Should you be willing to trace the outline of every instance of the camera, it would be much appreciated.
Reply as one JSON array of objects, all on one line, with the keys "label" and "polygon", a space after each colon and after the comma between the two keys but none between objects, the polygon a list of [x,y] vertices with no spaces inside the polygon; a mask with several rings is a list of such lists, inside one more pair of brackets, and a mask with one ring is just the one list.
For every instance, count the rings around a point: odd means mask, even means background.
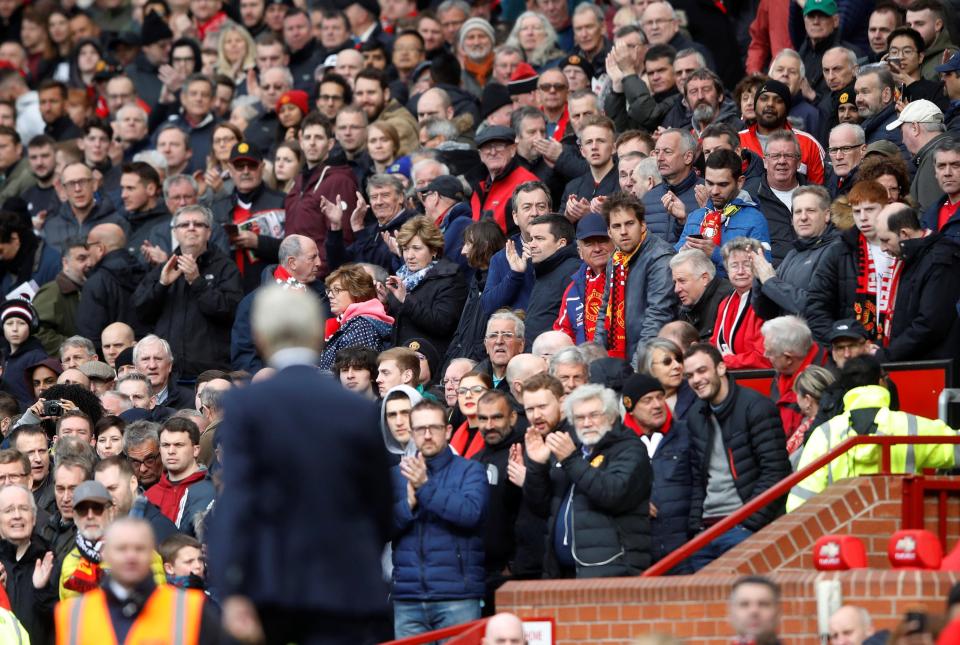
[{"label": "camera", "polygon": [[52,400],[50,401],[45,401],[43,405],[42,415],[48,417],[61,417],[64,411],[63,407],[59,400]]}]

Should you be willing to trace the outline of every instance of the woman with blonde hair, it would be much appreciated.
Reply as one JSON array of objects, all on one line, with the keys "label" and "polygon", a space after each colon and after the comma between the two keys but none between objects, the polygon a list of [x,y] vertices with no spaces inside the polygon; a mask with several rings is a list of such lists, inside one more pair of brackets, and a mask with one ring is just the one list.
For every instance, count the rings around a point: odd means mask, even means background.
[{"label": "woman with blonde hair", "polygon": [[255,66],[255,51],[256,47],[253,39],[244,27],[232,22],[226,22],[220,32],[217,47],[216,73],[223,74],[238,83],[246,78],[246,72]]},{"label": "woman with blonde hair", "polygon": [[443,356],[457,327],[467,294],[466,284],[458,265],[443,256],[444,240],[440,229],[425,216],[416,216],[404,223],[397,233],[396,241],[403,263],[395,275],[386,279],[388,309],[395,318],[393,340],[396,347],[414,338],[424,338],[433,344],[439,354]]},{"label": "woman with blonde hair", "polygon": [[557,33],[548,20],[543,14],[533,11],[526,11],[519,16],[508,37],[506,44],[518,47],[523,50],[528,63],[540,73],[556,61],[564,57],[564,53],[556,47]]},{"label": "woman with blonde hair", "polygon": [[325,348],[319,363],[320,369],[330,370],[339,350],[354,347],[364,347],[378,352],[382,351],[393,330],[394,319],[388,315],[378,297],[376,287],[370,274],[358,264],[343,265],[326,277],[325,283],[332,316],[327,322]]}]

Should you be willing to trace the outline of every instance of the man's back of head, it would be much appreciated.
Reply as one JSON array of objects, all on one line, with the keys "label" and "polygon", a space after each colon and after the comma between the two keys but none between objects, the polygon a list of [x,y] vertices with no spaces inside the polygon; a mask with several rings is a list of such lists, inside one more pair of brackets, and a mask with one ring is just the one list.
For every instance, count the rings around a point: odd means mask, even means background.
[{"label": "man's back of head", "polygon": [[126,236],[123,230],[118,224],[106,223],[93,227],[88,235],[88,244],[102,244],[104,249],[104,253],[108,253],[115,250],[124,248],[126,245]]}]

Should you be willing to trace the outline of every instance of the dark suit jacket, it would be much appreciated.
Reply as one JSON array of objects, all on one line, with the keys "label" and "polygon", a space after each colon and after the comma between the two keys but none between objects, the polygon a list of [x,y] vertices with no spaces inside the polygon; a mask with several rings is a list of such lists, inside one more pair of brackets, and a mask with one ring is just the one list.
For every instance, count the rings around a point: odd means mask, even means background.
[{"label": "dark suit jacket", "polygon": [[370,402],[341,388],[334,379],[309,366],[284,367],[275,377],[231,393],[224,402],[225,417],[218,429],[224,452],[224,490],[214,510],[210,536],[211,574],[223,597],[242,593],[259,606],[316,611],[332,616],[374,617],[386,613],[387,592],[379,560],[391,526],[391,487],[387,457],[380,430],[378,408]]}]

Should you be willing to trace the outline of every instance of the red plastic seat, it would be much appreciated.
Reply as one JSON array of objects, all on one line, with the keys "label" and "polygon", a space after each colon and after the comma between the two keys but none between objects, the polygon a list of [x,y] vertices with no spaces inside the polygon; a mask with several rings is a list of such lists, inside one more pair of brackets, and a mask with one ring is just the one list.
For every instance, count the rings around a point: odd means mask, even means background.
[{"label": "red plastic seat", "polygon": [[867,566],[867,558],[865,546],[859,538],[847,535],[827,535],[819,538],[816,542],[814,548],[814,566],[819,571],[837,571],[864,568]]},{"label": "red plastic seat", "polygon": [[938,538],[931,532],[924,530],[901,530],[892,535],[888,544],[888,558],[894,569],[914,569],[935,570],[939,569],[943,560],[943,552]]},{"label": "red plastic seat", "polygon": [[941,563],[940,570],[945,571],[960,571],[960,542],[958,542],[956,546],[944,557]]}]

